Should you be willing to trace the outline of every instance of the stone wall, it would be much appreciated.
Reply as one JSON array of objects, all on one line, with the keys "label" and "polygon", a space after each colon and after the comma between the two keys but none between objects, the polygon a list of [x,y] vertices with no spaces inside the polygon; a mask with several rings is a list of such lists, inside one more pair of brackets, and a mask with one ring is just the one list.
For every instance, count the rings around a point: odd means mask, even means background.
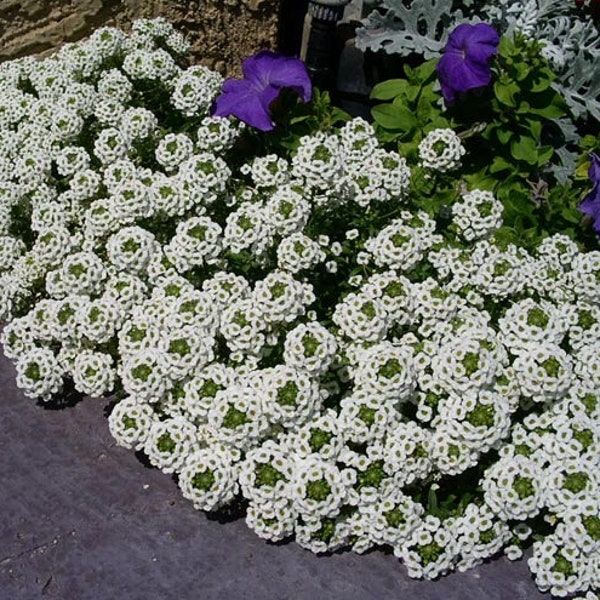
[{"label": "stone wall", "polygon": [[195,1],[175,0],[0,0],[0,61],[30,54],[48,53],[65,42],[75,41],[86,37],[97,27],[109,25],[127,29],[133,20],[142,17],[164,16],[176,25],[179,30],[186,34],[191,42],[194,62],[200,62],[217,69],[226,74],[238,74],[241,60],[261,48],[276,48],[281,0],[199,0]]}]

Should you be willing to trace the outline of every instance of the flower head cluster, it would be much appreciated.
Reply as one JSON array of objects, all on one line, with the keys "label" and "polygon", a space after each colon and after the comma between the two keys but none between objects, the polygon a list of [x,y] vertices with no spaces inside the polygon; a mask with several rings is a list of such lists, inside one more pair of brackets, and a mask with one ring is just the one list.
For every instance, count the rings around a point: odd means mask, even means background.
[{"label": "flower head cluster", "polygon": [[424,167],[434,171],[445,172],[455,169],[460,165],[460,161],[462,157],[466,152],[459,137],[452,129],[447,128],[445,129],[435,129],[427,134],[424,139],[420,142],[418,149],[419,156]]},{"label": "flower head cluster", "polygon": [[497,200],[491,192],[477,189],[463,195],[460,201],[456,202],[452,205],[452,220],[457,229],[466,240],[471,241],[487,237],[502,225],[503,204]]}]

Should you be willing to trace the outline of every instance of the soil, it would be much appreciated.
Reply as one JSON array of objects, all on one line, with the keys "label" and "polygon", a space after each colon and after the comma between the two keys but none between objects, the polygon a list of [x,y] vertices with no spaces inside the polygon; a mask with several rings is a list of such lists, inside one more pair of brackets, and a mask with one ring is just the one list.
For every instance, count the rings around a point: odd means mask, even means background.
[{"label": "soil", "polygon": [[195,1],[175,0],[3,0],[0,4],[0,61],[32,54],[47,54],[66,42],[73,42],[89,36],[96,28],[103,26],[117,26],[126,30],[136,18],[164,16],[189,38],[192,45],[191,62],[205,64],[227,75],[238,75],[243,58],[265,48],[272,49],[277,46],[282,0],[199,0]]}]

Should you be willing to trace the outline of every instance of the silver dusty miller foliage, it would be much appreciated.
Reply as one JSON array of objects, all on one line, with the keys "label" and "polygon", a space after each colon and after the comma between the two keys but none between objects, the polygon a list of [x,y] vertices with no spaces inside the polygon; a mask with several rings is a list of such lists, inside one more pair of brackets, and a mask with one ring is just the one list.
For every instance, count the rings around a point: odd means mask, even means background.
[{"label": "silver dusty miller foliage", "polygon": [[555,87],[564,97],[576,118],[592,117],[600,122],[600,32],[586,14],[577,10],[573,3],[562,0],[503,0],[482,4],[476,0],[464,0],[458,3],[451,0],[379,0],[357,33],[358,48],[406,56],[413,53],[421,54],[426,60],[439,55],[447,40],[449,33],[461,22],[474,23],[484,21],[496,26],[500,31],[510,35],[519,32],[544,44],[543,53],[558,75]]},{"label": "silver dusty miller foliage", "polygon": [[376,51],[383,50],[388,53],[404,56],[414,53],[423,55],[426,60],[438,56],[445,44],[450,31],[462,20],[462,11],[453,10],[453,0],[418,0],[408,3],[401,0],[381,0],[374,11],[369,14],[364,23],[364,27],[357,31],[357,43],[359,48]]}]

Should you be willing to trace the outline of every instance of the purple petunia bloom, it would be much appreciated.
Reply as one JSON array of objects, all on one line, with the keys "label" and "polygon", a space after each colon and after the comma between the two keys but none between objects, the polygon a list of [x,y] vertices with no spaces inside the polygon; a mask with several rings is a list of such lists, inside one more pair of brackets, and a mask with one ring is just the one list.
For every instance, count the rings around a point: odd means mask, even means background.
[{"label": "purple petunia bloom", "polygon": [[596,231],[600,235],[600,157],[595,153],[590,153],[591,162],[589,172],[589,177],[593,184],[592,190],[588,193],[579,206],[579,210],[593,218],[595,232]]},{"label": "purple petunia bloom", "polygon": [[491,77],[489,62],[492,56],[496,54],[500,38],[495,29],[489,25],[482,22],[475,25],[467,24],[458,25],[450,35],[443,54],[436,68],[441,85],[444,98],[449,103],[453,102],[459,94],[469,90],[486,86],[490,83]]},{"label": "purple petunia bloom", "polygon": [[275,126],[270,113],[270,105],[279,95],[282,88],[289,88],[297,92],[303,102],[311,100],[312,86],[308,72],[303,62],[299,59],[264,50],[244,60],[242,64],[243,79],[228,79],[224,82],[222,94],[217,98],[213,115],[218,116],[234,116],[255,128],[264,131],[272,130]]}]

